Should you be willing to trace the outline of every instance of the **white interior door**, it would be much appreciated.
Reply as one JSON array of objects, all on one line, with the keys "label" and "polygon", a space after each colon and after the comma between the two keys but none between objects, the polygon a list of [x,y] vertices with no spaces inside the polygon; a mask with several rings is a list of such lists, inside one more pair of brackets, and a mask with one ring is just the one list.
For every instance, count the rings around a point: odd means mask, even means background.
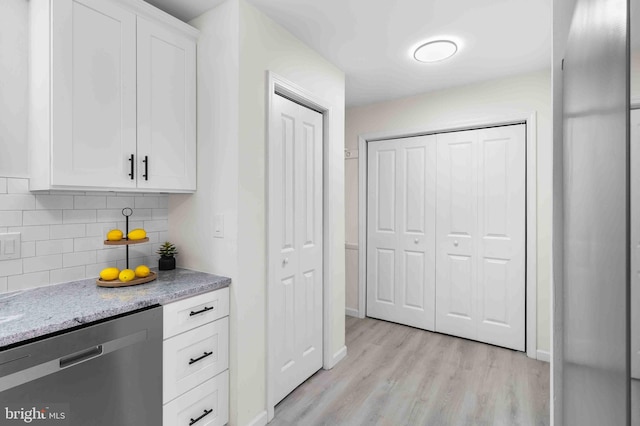
[{"label": "white interior door", "polygon": [[472,339],[477,339],[476,327],[477,313],[477,243],[478,222],[477,211],[477,166],[478,133],[474,131],[464,131],[437,135],[437,153],[436,276],[436,330],[442,332]]},{"label": "white interior door", "polygon": [[269,217],[270,285],[268,290],[269,316],[270,383],[273,399],[270,403],[275,404],[322,367],[323,247],[323,188],[322,184],[323,156],[322,115],[278,95],[274,95],[271,116],[271,132],[269,151],[269,195],[270,213]]},{"label": "white interior door", "polygon": [[640,110],[631,110],[631,131],[630,135],[631,145],[631,233],[631,349],[632,353],[631,360],[631,374],[633,378],[640,379]]},{"label": "white interior door", "polygon": [[429,330],[434,330],[435,262],[435,202],[436,138],[432,135],[400,139],[371,142],[368,149],[367,290],[367,316],[409,325]]},{"label": "white interior door", "polygon": [[437,136],[437,192],[436,331],[481,341],[523,351],[525,347],[525,248],[526,213],[525,206],[526,191],[525,125],[517,125],[442,134]]}]

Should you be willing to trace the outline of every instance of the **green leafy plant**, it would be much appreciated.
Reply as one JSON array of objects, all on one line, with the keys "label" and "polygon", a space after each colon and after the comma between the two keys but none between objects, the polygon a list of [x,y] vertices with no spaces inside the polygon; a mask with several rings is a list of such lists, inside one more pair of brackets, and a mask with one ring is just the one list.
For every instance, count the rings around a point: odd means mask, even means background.
[{"label": "green leafy plant", "polygon": [[175,245],[167,241],[163,243],[157,251],[156,253],[164,257],[173,257],[178,254],[178,253],[177,249]]}]

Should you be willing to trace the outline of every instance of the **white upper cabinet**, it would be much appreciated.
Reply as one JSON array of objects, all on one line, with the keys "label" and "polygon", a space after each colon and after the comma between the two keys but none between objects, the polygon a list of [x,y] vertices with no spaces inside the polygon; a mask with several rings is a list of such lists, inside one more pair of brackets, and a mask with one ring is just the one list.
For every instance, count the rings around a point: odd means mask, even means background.
[{"label": "white upper cabinet", "polygon": [[31,189],[36,190],[61,189],[82,189],[181,192],[196,191],[196,48],[197,30],[142,1],[132,0],[31,0],[31,70],[30,129]]},{"label": "white upper cabinet", "polygon": [[191,38],[168,30],[163,25],[138,17],[137,22],[137,45],[138,61],[137,65],[138,115],[138,187],[148,189],[174,188],[188,190],[196,190],[196,107],[195,103],[196,95],[196,46]]}]

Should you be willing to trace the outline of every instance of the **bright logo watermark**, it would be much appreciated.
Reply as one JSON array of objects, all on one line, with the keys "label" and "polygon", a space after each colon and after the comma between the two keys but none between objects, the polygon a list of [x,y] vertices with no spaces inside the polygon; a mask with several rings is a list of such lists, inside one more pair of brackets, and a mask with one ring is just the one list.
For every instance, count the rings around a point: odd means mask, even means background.
[{"label": "bright logo watermark", "polygon": [[28,406],[13,404],[4,407],[4,411],[0,414],[0,419],[7,420],[1,424],[11,425],[16,424],[33,424],[41,426],[50,425],[63,426],[68,425],[69,415],[69,409],[68,404],[35,404]]}]

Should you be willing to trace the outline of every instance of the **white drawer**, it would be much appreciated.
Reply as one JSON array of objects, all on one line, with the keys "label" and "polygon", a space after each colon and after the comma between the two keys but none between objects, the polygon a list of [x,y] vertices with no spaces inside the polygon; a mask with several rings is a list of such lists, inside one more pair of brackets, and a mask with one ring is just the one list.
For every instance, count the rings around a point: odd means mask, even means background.
[{"label": "white drawer", "polygon": [[229,313],[229,288],[224,288],[168,304],[163,306],[163,333],[164,339],[166,339],[228,315]]},{"label": "white drawer", "polygon": [[[164,426],[188,426],[191,424],[194,426],[221,426],[227,424],[229,419],[228,404],[228,370],[209,380],[167,404],[163,406],[163,422]],[[196,423],[192,422],[200,417]]]},{"label": "white drawer", "polygon": [[202,326],[171,338],[164,341],[163,350],[163,402],[166,403],[220,373],[228,368],[229,337],[228,322],[228,316],[217,321]]}]

